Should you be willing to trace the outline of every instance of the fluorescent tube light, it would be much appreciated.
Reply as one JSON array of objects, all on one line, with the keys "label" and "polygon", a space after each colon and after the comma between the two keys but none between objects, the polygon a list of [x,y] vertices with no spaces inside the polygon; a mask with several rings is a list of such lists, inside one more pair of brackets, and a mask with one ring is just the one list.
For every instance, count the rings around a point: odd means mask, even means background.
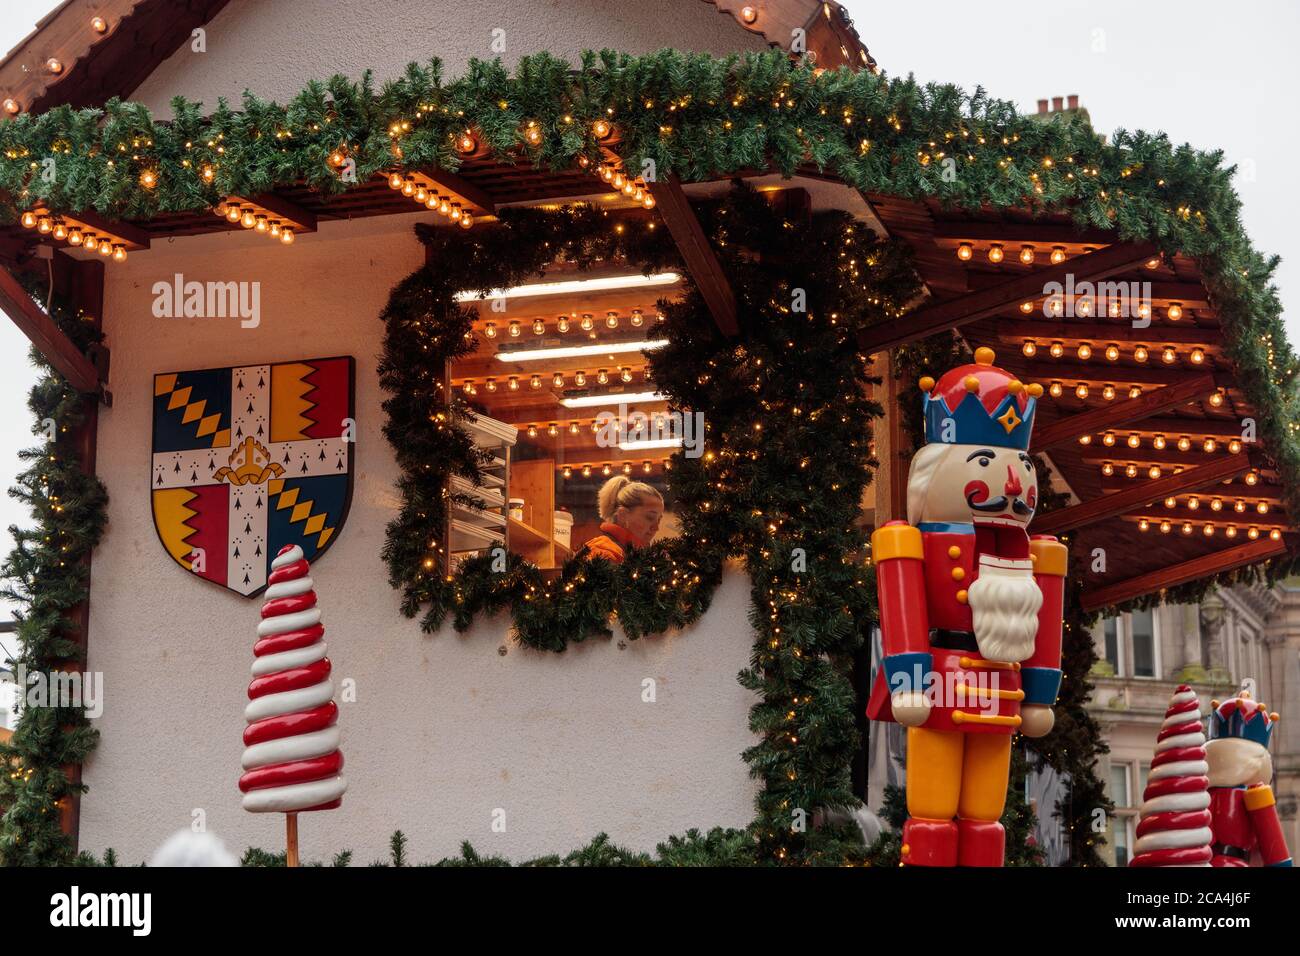
[{"label": "fluorescent tube light", "polygon": [[681,438],[666,438],[662,439],[648,439],[627,441],[618,443],[618,449],[626,451],[631,451],[643,449],[657,449],[682,447],[683,442]]},{"label": "fluorescent tube light", "polygon": [[679,281],[680,275],[674,271],[649,275],[608,276],[586,279],[526,284],[506,289],[493,289],[485,296],[473,291],[463,291],[456,294],[453,298],[459,302],[478,301],[484,299],[511,298],[582,293],[631,288],[640,288],[674,284]]},{"label": "fluorescent tube light", "polygon": [[551,360],[644,351],[660,348],[667,345],[669,340],[636,341],[529,349],[503,350],[496,353],[495,359],[505,362],[517,362]]},{"label": "fluorescent tube light", "polygon": [[611,405],[658,402],[666,400],[663,394],[655,392],[622,393],[608,393],[597,395],[588,395],[568,397],[561,400],[561,404],[567,408],[579,408]]}]

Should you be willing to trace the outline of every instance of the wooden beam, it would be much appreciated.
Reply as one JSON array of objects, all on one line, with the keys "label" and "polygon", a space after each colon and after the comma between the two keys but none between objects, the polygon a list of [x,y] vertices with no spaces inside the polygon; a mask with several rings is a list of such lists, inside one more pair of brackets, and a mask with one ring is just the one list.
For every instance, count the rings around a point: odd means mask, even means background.
[{"label": "wooden beam", "polygon": [[1031,222],[980,222],[957,219],[959,220],[938,220],[934,225],[935,240],[954,242],[997,242],[1005,244],[1008,257],[1017,252],[1019,244],[1094,245],[1109,245],[1115,242],[1115,234],[1112,230],[1092,229],[1078,230],[1071,223]]},{"label": "wooden beam", "polygon": [[[1212,495],[1226,500],[1239,498],[1250,501],[1263,500],[1281,503],[1284,488],[1280,485],[1262,480],[1251,486],[1243,481],[1224,482],[1215,486]],[[1099,486],[1104,493],[1111,493],[1123,490],[1131,486],[1131,480],[1117,478],[1103,478]]]},{"label": "wooden beam", "polygon": [[1121,366],[1102,360],[1083,361],[1074,359],[1039,357],[1031,360],[1022,358],[1019,352],[1008,353],[1006,360],[998,360],[998,365],[1017,374],[1024,382],[1048,382],[1055,379],[1068,386],[1078,382],[1115,385],[1118,390],[1125,386],[1136,384],[1144,388],[1176,385],[1186,380],[1189,375],[1198,375],[1208,370],[1203,366],[1167,365],[1160,360],[1158,350],[1153,350],[1153,354],[1146,364]]},{"label": "wooden beam", "polygon": [[881,378],[880,386],[872,386],[872,397],[880,403],[884,410],[884,415],[872,424],[876,459],[879,463],[873,478],[874,500],[874,520],[877,527],[891,520],[906,518],[907,467],[902,456],[909,446],[903,429],[899,395],[901,384],[893,370],[893,357],[891,353],[881,353],[874,356],[871,376]]},{"label": "wooden beam", "polygon": [[1263,538],[1196,558],[1104,587],[1083,591],[1081,598],[1084,609],[1090,611],[1123,603],[1153,592],[1260,562],[1288,552],[1286,540],[1278,541]]},{"label": "wooden beam", "polygon": [[859,349],[869,354],[917,341],[937,332],[955,328],[992,316],[1027,299],[1041,297],[1050,283],[1065,283],[1068,276],[1073,276],[1075,283],[1098,280],[1138,266],[1157,254],[1157,248],[1152,242],[1131,244],[1121,243],[1017,276],[991,287],[925,306],[899,319],[865,329],[859,335]]},{"label": "wooden beam", "polygon": [[1125,513],[1136,508],[1141,508],[1152,502],[1182,493],[1199,490],[1250,469],[1251,465],[1248,455],[1243,452],[1236,455],[1226,456],[1220,461],[1191,468],[1177,474],[1152,480],[1138,480],[1132,487],[1061,509],[1036,516],[1031,525],[1031,531],[1040,534],[1056,534]]},{"label": "wooden beam", "polygon": [[1271,507],[1268,514],[1260,515],[1253,507],[1240,514],[1234,511],[1229,504],[1221,511],[1215,512],[1209,506],[1209,500],[1219,496],[1212,492],[1206,492],[1198,508],[1194,509],[1184,506],[1168,508],[1161,503],[1153,503],[1150,508],[1136,510],[1122,516],[1124,521],[1137,522],[1145,518],[1154,525],[1166,520],[1177,527],[1190,522],[1199,535],[1204,524],[1211,524],[1219,527],[1236,526],[1244,536],[1249,527],[1261,528],[1265,532],[1275,527],[1282,531],[1289,530],[1287,515],[1282,507]]},{"label": "wooden beam", "polygon": [[1031,451],[1039,452],[1075,439],[1085,434],[1091,434],[1115,428],[1147,418],[1159,412],[1183,405],[1208,395],[1216,389],[1213,374],[1207,373],[1180,383],[1145,392],[1137,398],[1117,401],[1112,404],[1063,418],[1037,430],[1031,442]]},{"label": "wooden beam", "polygon": [[53,320],[31,297],[8,269],[0,268],[0,307],[40,352],[74,389],[85,394],[97,394],[101,392],[100,376],[94,365],[57,326]]},{"label": "wooden beam", "polygon": [[678,177],[674,173],[649,185],[658,209],[677,246],[719,329],[728,337],[739,334],[736,299],[714,251],[710,245],[685,195]]},{"label": "wooden beam", "polygon": [[[992,321],[979,323],[978,330],[981,336],[988,336],[1019,345],[1026,339],[1035,340],[1041,348],[1052,341],[1088,341],[1099,354],[1107,344],[1145,344],[1150,349],[1157,349],[1167,345],[1195,345],[1210,349],[1221,348],[1222,334],[1220,328],[1205,328],[1188,324],[1170,325],[1164,323],[1143,328],[1134,328],[1131,324],[1077,321],[1067,322],[1019,318],[1015,321]],[[1041,310],[1036,310],[1035,315],[1041,315]]]},{"label": "wooden beam", "polygon": [[100,233],[107,233],[122,240],[125,248],[132,251],[149,249],[151,238],[149,233],[128,222],[117,220],[108,220],[90,211],[83,211],[65,216],[65,220],[75,220]]},{"label": "wooden beam", "polygon": [[297,204],[272,192],[268,192],[246,197],[235,195],[227,196],[225,201],[240,204],[246,204],[255,206],[277,218],[289,222],[297,232],[311,233],[317,231],[317,217],[313,213]]},{"label": "wooden beam", "polygon": [[436,167],[420,169],[421,174],[447,191],[454,193],[481,210],[483,215],[496,215],[496,203],[485,190],[459,175]]},{"label": "wooden beam", "polygon": [[[1186,310],[1206,311],[1213,309],[1205,289],[1201,284],[1194,282],[1151,281],[1143,277],[1133,277],[1134,281],[1145,282],[1150,281],[1150,304],[1156,307],[1164,307],[1173,302],[1177,302]],[[1005,280],[1007,271],[970,271],[968,285],[971,290],[980,289],[996,285]],[[1008,266],[1016,250],[1007,248],[1007,257],[1002,268],[1017,268],[1018,260]],[[949,250],[942,250],[942,259],[958,262]],[[1144,268],[1141,274],[1150,274]],[[1044,298],[1041,293],[1037,298]],[[1160,319],[1159,314],[1153,318]]]},{"label": "wooden beam", "polygon": [[1181,418],[1169,416],[1156,416],[1144,420],[1132,430],[1153,434],[1159,433],[1171,437],[1186,435],[1193,437],[1212,437],[1226,441],[1236,438],[1248,444],[1243,437],[1243,429],[1239,420]]},{"label": "wooden beam", "polygon": [[[57,255],[54,260],[53,273],[55,294],[73,310],[78,312],[98,330],[102,330],[103,318],[104,264],[101,260],[77,260],[65,255]],[[82,420],[71,432],[56,437],[56,447],[75,456],[83,473],[94,476],[97,470],[98,401],[88,394],[82,400]],[[73,672],[84,672],[88,655],[89,597],[68,611],[66,617],[71,626],[69,636],[75,643],[78,651],[59,668]],[[80,794],[74,792],[63,805],[60,825],[72,838],[74,850],[79,848]],[[82,781],[82,764],[66,764],[63,768],[68,780],[75,786]],[[87,595],[91,584],[92,555],[85,558]]]}]

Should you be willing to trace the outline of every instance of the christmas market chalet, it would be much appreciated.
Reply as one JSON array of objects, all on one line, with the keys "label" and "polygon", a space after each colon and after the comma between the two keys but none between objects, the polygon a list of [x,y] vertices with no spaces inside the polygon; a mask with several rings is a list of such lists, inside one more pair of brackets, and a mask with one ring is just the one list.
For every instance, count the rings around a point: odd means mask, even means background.
[{"label": "christmas market chalet", "polygon": [[[860,862],[866,709],[879,654],[872,531],[908,517],[908,465],[927,437],[920,401],[951,368],[995,365],[1011,395],[1003,425],[1020,435],[1038,487],[1030,535],[1057,537],[1068,552],[1055,730],[1012,747],[1071,776],[1073,824],[1093,816],[1092,768],[1068,762],[1088,691],[1095,614],[1166,601],[1195,601],[1210,585],[1289,575],[1297,543],[1296,368],[1267,259],[1243,235],[1229,173],[1214,156],[1143,134],[1097,135],[1075,101],[1023,117],[1006,103],[882,71],[839,3],[777,0],[366,3],[328,17],[300,2],[65,0],[0,65],[0,304],[40,353],[44,376],[32,395],[34,453],[21,483],[35,516],[9,565],[24,599],[17,637],[26,669],[102,674],[103,715],[25,710],[6,751],[10,777],[0,785],[0,856],[12,863],[56,862],[79,850],[138,863],[177,830],[206,829],[235,850],[283,847],[279,795],[240,796],[307,778],[264,765],[263,690],[301,695],[305,733],[266,751],[328,773],[300,825],[302,859],[379,858],[398,828],[418,861],[455,855],[462,843],[515,860],[571,851],[597,836],[646,854],[673,837],[706,856],[726,845],[759,862]],[[612,510],[651,505],[642,529],[609,523],[599,492],[621,475]],[[289,639],[314,620],[305,589],[314,586],[330,649]],[[1297,844],[1293,791],[1285,840]]]}]

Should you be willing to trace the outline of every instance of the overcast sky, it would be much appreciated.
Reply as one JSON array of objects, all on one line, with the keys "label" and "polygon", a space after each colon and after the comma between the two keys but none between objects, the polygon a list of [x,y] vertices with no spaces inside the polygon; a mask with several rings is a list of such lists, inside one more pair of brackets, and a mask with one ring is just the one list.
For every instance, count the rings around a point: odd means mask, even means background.
[{"label": "overcast sky", "polygon": [[[912,72],[923,81],[952,82],[972,90],[977,84],[1031,112],[1038,98],[1078,94],[1098,129],[1108,133],[1120,127],[1167,131],[1172,139],[1206,149],[1223,149],[1228,161],[1242,168],[1238,180],[1246,226],[1259,249],[1291,258],[1295,249],[1296,192],[1288,171],[1300,151],[1292,97],[1300,87],[1300,61],[1292,46],[1300,36],[1300,5],[1290,0],[1239,0],[1230,4],[1200,0],[1134,3],[1130,0],[1061,0],[1048,4],[992,5],[953,0],[888,4],[866,0],[846,0],[860,34],[883,69],[896,76]],[[34,377],[25,340],[9,322],[0,322],[0,486],[8,487],[19,468],[15,450],[32,442],[24,399]],[[4,17],[0,24],[0,49],[10,50],[54,4],[51,0],[4,0]],[[1278,275],[1292,343],[1300,337],[1300,265],[1286,261]],[[28,520],[6,495],[0,501],[0,553],[9,549],[8,525]]]}]

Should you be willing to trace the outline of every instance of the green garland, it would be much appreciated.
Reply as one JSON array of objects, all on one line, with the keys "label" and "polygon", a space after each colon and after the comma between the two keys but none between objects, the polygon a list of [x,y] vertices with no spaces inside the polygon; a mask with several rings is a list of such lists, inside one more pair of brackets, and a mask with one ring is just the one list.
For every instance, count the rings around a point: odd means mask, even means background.
[{"label": "green garland", "polygon": [[1068,213],[1079,225],[1115,230],[1120,240],[1148,240],[1196,259],[1222,322],[1238,383],[1259,415],[1259,433],[1281,470],[1290,514],[1300,514],[1300,454],[1296,356],[1286,340],[1278,297],[1271,280],[1278,261],[1253,250],[1240,222],[1240,204],[1220,154],[1173,146],[1165,136],[1119,130],[1107,144],[1080,117],[1042,123],[983,93],[844,69],[823,73],[778,51],[718,57],[667,50],[644,56],[586,52],[579,69],[545,52],[522,58],[513,75],[499,62],[472,61],[464,75],[446,83],[436,58],[375,90],[368,73],[359,83],[338,76],[311,84],[284,106],[246,94],[240,111],[223,102],[206,118],[200,104],[176,97],[171,122],[159,122],[140,104],[111,100],[103,110],[62,108],[0,122],[0,188],[10,199],[0,215],[11,218],[40,199],[57,213],[93,209],[112,219],[209,208],[228,195],[251,195],[300,182],[329,194],[349,187],[330,160],[337,155],[355,164],[355,182],[390,168],[459,167],[456,138],[467,130],[497,159],[559,170],[602,159],[595,121],[612,122],[617,136],[608,142],[632,171],[652,159],[659,177],[675,171],[688,181],[770,167],[788,175],[808,161],[859,189],[913,199],[936,198],[948,205]]},{"label": "green garland", "polygon": [[[518,285],[558,256],[580,266],[621,256],[634,268],[657,271],[673,262],[662,231],[646,227],[614,231],[607,216],[582,206],[553,212],[507,209],[498,228],[473,234],[416,226],[430,263],[397,285],[383,314],[386,330],[379,376],[387,397],[385,431],[399,459],[402,507],[389,526],[385,555],[393,585],[403,590],[402,611],[433,631],[451,614],[455,628],[466,630],[476,614],[509,610],[521,643],[558,652],[570,642],[609,633],[614,615],[630,638],[690,623],[704,613],[726,558],[743,558],[751,578],[756,645],[740,683],[760,695],[749,722],[761,740],[743,755],[762,784],[753,830],[761,858],[797,862],[844,860],[853,841],[846,832],[811,827],[816,809],[853,806],[848,767],[857,739],[847,661],[874,616],[870,571],[857,556],[866,542],[854,524],[869,475],[869,423],[880,407],[862,397],[867,368],[856,348],[856,331],[898,309],[916,293],[916,277],[904,245],[881,241],[843,212],[820,213],[806,223],[785,220],[757,192],[739,185],[721,204],[701,210],[702,221],[738,299],[741,332],[735,340],[720,335],[690,278],[680,300],[661,303],[664,321],[653,333],[671,343],[650,354],[653,379],[675,408],[706,410],[704,456],[674,456],[670,475],[683,536],[634,552],[622,566],[575,555],[553,580],[514,555],[504,572],[493,572],[490,556],[466,560],[448,577],[439,570],[450,474],[477,480],[481,459],[463,425],[471,414],[459,398],[447,399],[443,363],[467,352],[473,310],[455,301],[457,291]],[[796,288],[804,291],[808,311],[792,310]]]},{"label": "green garland", "polygon": [[[73,430],[84,420],[85,400],[33,347],[30,358],[43,373],[31,390],[28,405],[35,419],[34,434],[45,434],[45,422],[54,422],[55,441],[19,452],[28,464],[9,494],[29,507],[37,523],[33,529],[9,528],[15,544],[3,565],[3,595],[17,606],[19,652],[7,665],[47,677],[60,670],[77,669],[85,662],[70,615],[88,596],[89,558],[106,525],[107,493],[98,478],[85,474],[71,444]],[[64,765],[81,764],[97,744],[98,731],[91,727],[82,707],[24,706],[10,742],[0,746],[0,800],[0,865],[63,865],[73,860],[72,840],[61,830],[61,808],[87,787],[70,783]],[[84,353],[100,337],[91,323],[69,313],[55,302],[50,313],[58,325]]]}]

